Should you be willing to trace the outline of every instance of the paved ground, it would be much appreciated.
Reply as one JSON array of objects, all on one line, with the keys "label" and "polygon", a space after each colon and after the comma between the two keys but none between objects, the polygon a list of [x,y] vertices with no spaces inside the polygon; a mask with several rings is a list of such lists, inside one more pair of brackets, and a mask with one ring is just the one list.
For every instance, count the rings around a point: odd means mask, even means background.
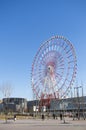
[{"label": "paved ground", "polygon": [[58,120],[50,119],[45,119],[44,121],[40,119],[32,119],[18,120],[14,121],[12,120],[8,120],[7,123],[3,120],[0,120],[0,130],[86,130],[86,120],[77,120],[73,121],[72,119],[68,118],[66,118],[65,120],[65,124],[64,122],[59,120],[58,118]]}]

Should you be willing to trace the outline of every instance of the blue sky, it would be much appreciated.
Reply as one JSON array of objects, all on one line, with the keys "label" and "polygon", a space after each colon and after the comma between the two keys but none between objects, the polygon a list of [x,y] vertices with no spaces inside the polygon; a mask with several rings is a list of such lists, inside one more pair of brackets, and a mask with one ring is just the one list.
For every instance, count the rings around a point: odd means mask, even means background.
[{"label": "blue sky", "polygon": [[[77,81],[80,86],[82,81],[84,88],[84,93],[86,96],[86,42],[86,1],[84,0],[0,0],[0,85],[4,84],[2,83],[10,82],[13,87],[12,97],[23,97],[28,99],[28,100],[33,98],[33,95],[31,85],[31,69],[33,60],[38,50],[38,49],[43,42],[56,35],[61,35],[65,37],[72,42],[76,52],[77,58],[78,69],[77,72]],[[0,94],[0,98],[4,98],[1,92]]]}]

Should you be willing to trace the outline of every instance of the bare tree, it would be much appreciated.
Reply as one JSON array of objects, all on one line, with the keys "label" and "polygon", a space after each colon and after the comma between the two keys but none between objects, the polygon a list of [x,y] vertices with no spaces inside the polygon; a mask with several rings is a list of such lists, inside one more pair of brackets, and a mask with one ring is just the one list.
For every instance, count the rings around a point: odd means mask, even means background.
[{"label": "bare tree", "polygon": [[9,97],[11,96],[12,92],[13,89],[11,84],[9,82],[5,82],[1,85],[0,86],[0,90],[2,93],[5,99],[6,97],[7,99],[5,103],[4,102],[4,106],[5,118],[6,122],[7,122],[9,110],[8,104],[9,102]]},{"label": "bare tree", "polygon": [[0,87],[0,90],[5,98],[7,98],[11,96],[13,89],[12,85],[8,82],[3,83]]}]

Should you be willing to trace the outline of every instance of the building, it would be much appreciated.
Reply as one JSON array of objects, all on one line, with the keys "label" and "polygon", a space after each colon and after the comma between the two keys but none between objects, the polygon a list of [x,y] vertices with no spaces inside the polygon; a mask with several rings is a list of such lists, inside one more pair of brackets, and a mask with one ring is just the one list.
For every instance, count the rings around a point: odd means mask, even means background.
[{"label": "building", "polygon": [[[42,107],[46,107],[45,111],[48,112],[46,111],[51,112],[60,112],[64,111],[69,112],[85,112],[86,114],[86,96],[81,97],[68,98],[62,99],[51,99],[50,102],[50,107],[48,108],[45,106]],[[22,98],[4,98],[2,103],[0,105],[0,112],[3,111],[14,112],[21,113],[28,112],[32,114],[33,112],[37,112],[35,113],[39,112],[37,111],[41,112],[44,110],[40,109],[40,101],[38,100],[27,101],[26,99]]]},{"label": "building", "polygon": [[1,99],[0,102],[0,114],[3,110],[3,104]]},{"label": "building", "polygon": [[38,111],[39,101],[40,100],[31,100],[33,101],[28,101],[27,104],[28,112]]},{"label": "building", "polygon": [[50,108],[53,112],[53,110],[60,111],[64,110],[67,111],[75,111],[79,110],[80,111],[84,111],[82,110],[86,111],[86,96],[82,96],[84,97],[76,97],[72,98],[58,99],[52,99],[50,104]]},{"label": "building", "polygon": [[6,110],[7,108],[8,111],[17,112],[21,112],[22,113],[27,111],[27,100],[23,98],[4,98],[3,101],[3,109]]}]

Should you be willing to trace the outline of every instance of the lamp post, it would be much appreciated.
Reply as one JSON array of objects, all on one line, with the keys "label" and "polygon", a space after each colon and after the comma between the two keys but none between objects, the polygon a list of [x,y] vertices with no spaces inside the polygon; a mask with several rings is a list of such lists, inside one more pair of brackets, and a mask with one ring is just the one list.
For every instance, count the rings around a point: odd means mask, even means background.
[{"label": "lamp post", "polygon": [[74,97],[75,95],[75,88],[77,92],[77,96],[78,108],[77,117],[79,121],[80,118],[80,104],[79,91],[80,87],[82,90],[82,98],[83,96],[83,87],[81,86],[77,87],[74,87]]}]

